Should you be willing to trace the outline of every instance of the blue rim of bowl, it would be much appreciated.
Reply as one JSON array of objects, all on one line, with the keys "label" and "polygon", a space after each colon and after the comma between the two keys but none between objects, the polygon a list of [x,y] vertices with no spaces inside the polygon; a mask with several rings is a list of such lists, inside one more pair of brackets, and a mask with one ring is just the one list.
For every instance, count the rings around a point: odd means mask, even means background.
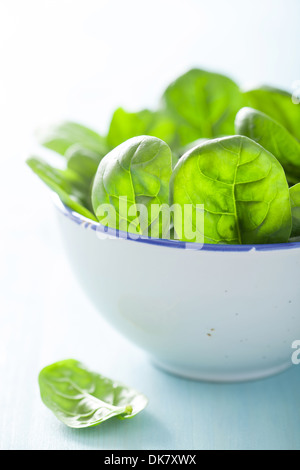
[{"label": "blue rim of bowl", "polygon": [[300,241],[277,244],[236,245],[208,244],[191,243],[177,240],[160,239],[143,236],[139,236],[138,238],[130,238],[130,234],[126,232],[109,228],[97,222],[91,220],[74,211],[64,204],[56,194],[53,194],[53,200],[54,204],[59,211],[69,219],[82,227],[102,233],[115,238],[119,238],[131,241],[154,245],[158,246],[162,246],[180,249],[188,249],[198,251],[227,252],[248,252],[252,250],[257,251],[277,251],[288,250],[297,248],[300,249]]}]

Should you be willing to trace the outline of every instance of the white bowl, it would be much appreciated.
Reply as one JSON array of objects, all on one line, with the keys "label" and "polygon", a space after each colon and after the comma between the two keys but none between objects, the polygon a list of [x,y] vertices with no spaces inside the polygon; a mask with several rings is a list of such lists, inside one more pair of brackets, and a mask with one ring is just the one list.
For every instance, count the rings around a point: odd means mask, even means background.
[{"label": "white bowl", "polygon": [[293,342],[300,339],[300,243],[249,246],[241,245],[199,245],[173,241],[144,238],[133,240],[120,238],[110,231],[104,236],[105,228],[101,225],[90,221],[68,209],[56,197],[55,202],[59,223],[69,258],[80,284],[103,317],[128,339],[147,352],[152,361],[168,372],[194,379],[212,381],[240,381],[262,378],[282,371],[292,366]]}]

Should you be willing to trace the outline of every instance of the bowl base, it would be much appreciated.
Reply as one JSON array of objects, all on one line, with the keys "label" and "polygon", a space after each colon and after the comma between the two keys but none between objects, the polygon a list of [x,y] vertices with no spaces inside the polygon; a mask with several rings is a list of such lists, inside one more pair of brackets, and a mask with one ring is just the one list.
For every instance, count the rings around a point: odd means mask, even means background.
[{"label": "bowl base", "polygon": [[190,370],[160,361],[153,358],[151,360],[153,365],[159,369],[163,370],[165,372],[187,379],[206,382],[223,383],[245,382],[263,379],[283,372],[291,367],[292,365],[290,361],[281,365],[269,368],[259,369],[255,371],[247,372],[243,373],[243,372],[234,373],[230,372],[219,372],[221,373],[202,371]]}]

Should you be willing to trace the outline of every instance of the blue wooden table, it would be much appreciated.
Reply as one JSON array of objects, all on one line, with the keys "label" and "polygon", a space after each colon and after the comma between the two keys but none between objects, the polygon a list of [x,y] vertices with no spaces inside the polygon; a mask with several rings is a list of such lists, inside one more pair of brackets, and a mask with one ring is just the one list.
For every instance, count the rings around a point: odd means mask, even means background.
[{"label": "blue wooden table", "polygon": [[[300,366],[293,366],[289,371],[265,380],[240,384],[212,384],[185,380],[165,373],[154,367],[143,353],[111,328],[88,301],[78,285],[65,256],[48,193],[41,190],[41,184],[23,171],[16,175],[16,184],[27,181],[29,190],[23,196],[23,207],[31,208],[10,221],[10,230],[2,232],[0,275],[1,284],[0,299],[1,310],[0,323],[0,449],[158,449],[162,450],[215,449],[300,449]],[[149,397],[149,406],[132,420],[112,420],[94,428],[77,430],[68,428],[58,421],[40,400],[37,378],[40,369],[53,362],[71,357],[80,360],[92,369],[141,390]],[[13,212],[18,210],[18,201],[6,210]],[[33,195],[39,194],[38,201]]]}]

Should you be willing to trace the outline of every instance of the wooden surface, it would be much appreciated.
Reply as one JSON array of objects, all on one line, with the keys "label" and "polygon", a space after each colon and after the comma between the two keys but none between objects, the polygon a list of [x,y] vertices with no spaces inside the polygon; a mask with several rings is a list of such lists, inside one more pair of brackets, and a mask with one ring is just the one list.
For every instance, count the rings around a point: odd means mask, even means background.
[{"label": "wooden surface", "polygon": [[[29,188],[23,195],[21,207],[16,197],[4,210],[10,222],[9,229],[2,225],[0,252],[1,307],[0,330],[0,449],[140,449],[300,449],[300,366],[294,366],[287,372],[269,379],[250,383],[222,385],[195,382],[174,377],[155,368],[144,354],[113,330],[90,304],[78,285],[64,254],[51,202],[41,183],[22,167],[14,173],[16,185]],[[41,368],[55,361],[68,358],[78,359],[94,370],[121,381],[144,392],[149,397],[149,405],[140,415],[129,421],[112,420],[94,428],[78,430],[68,428],[58,421],[43,404],[39,396],[37,377]],[[12,213],[19,213],[18,217],[8,217]]]}]

